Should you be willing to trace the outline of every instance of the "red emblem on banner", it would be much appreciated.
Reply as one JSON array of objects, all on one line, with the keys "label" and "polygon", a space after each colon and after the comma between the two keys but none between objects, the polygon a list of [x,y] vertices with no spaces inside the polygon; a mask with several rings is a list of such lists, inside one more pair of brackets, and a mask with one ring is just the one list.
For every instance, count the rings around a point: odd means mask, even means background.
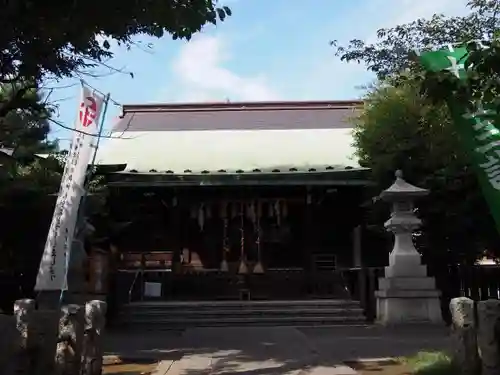
[{"label": "red emblem on banner", "polygon": [[88,96],[81,102],[80,107],[79,116],[80,122],[83,127],[87,127],[91,125],[94,121],[96,117],[97,111],[97,103],[95,98],[91,96]]}]

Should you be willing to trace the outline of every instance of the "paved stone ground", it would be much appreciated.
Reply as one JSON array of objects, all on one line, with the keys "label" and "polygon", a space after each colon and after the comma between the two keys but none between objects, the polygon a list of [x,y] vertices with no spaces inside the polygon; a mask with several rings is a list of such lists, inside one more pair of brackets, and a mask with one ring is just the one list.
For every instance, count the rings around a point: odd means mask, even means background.
[{"label": "paved stone ground", "polygon": [[304,328],[274,327],[256,328],[202,328],[173,332],[113,333],[108,335],[105,347],[107,355],[117,355],[123,358],[149,358],[161,361],[156,374],[181,375],[282,375],[345,375],[357,373],[342,363],[346,360],[401,356],[410,355],[422,350],[446,350],[449,346],[448,331],[441,327],[418,327],[401,328],[363,327],[326,327]]}]

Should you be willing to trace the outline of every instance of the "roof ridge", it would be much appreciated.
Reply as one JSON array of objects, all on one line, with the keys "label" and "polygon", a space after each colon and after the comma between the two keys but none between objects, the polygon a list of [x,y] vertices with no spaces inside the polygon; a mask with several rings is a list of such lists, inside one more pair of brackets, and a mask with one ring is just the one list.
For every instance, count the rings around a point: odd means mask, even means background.
[{"label": "roof ridge", "polygon": [[132,112],[177,112],[230,111],[234,111],[271,110],[275,111],[282,110],[300,110],[339,109],[346,109],[356,107],[363,104],[363,100],[338,100],[336,101],[273,101],[251,102],[218,102],[196,103],[162,103],[140,104],[133,104],[123,105],[123,113]]}]

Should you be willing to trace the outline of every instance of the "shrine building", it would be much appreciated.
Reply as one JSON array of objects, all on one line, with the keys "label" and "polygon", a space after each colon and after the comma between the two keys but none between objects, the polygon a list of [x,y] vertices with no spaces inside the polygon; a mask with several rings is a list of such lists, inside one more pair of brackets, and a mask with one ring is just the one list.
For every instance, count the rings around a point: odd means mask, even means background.
[{"label": "shrine building", "polygon": [[349,299],[350,289],[339,270],[361,266],[361,205],[366,197],[370,171],[357,163],[353,146],[352,118],[363,103],[359,101],[299,101],[293,102],[264,102],[124,105],[122,115],[112,130],[111,138],[103,141],[97,159],[100,168],[107,171],[109,215],[117,222],[130,223],[113,240],[112,248],[119,254],[118,272],[130,301],[146,298],[177,301],[256,300],[300,300],[324,298]]}]

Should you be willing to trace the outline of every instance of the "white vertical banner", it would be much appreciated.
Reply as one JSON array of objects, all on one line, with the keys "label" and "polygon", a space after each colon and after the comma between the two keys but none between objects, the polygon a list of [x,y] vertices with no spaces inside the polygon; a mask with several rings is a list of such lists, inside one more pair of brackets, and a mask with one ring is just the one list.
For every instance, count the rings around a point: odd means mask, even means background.
[{"label": "white vertical banner", "polygon": [[99,121],[105,98],[82,84],[81,94],[72,142],[66,161],[56,204],[39,269],[35,287],[36,291],[51,290],[67,290],[66,269],[68,265],[67,261],[72,243],[78,216],[78,210],[84,191],[84,185],[88,167],[94,151],[93,144],[97,141],[99,133]]}]

